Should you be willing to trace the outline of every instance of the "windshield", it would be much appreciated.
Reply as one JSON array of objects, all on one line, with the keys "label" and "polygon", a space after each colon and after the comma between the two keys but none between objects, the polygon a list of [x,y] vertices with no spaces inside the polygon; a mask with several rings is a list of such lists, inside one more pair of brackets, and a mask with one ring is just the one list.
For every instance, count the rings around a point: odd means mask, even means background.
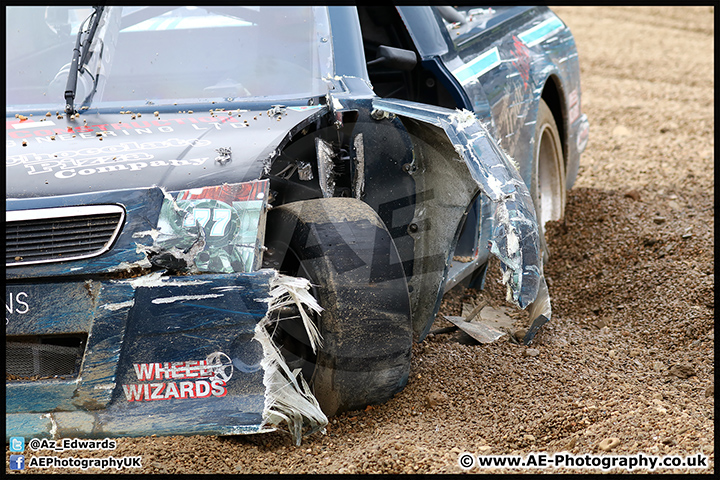
[{"label": "windshield", "polygon": [[[92,41],[83,36],[82,50],[88,49],[87,60],[78,74],[75,96],[75,109],[82,110],[89,106],[127,108],[143,105],[168,105],[255,99],[265,97],[295,99],[323,95],[328,92],[323,78],[333,78],[329,28],[326,9],[315,7],[168,7],[107,7]],[[7,7],[6,13],[6,99],[8,112],[43,109],[56,111],[65,109],[65,92],[79,29],[88,29],[92,7]]]}]

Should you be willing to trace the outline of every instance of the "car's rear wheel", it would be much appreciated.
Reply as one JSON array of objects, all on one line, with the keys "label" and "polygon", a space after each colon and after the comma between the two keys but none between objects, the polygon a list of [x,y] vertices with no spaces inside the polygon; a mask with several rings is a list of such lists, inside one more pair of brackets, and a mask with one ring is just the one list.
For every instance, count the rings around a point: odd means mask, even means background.
[{"label": "car's rear wheel", "polygon": [[540,100],[535,133],[533,170],[531,191],[541,234],[541,242],[545,262],[550,257],[545,238],[545,222],[558,220],[563,217],[566,199],[565,178],[565,166],[561,141],[556,123],[553,114],[544,100]]},{"label": "car's rear wheel", "polygon": [[407,286],[400,260],[392,238],[377,214],[366,203],[350,198],[331,198],[297,202],[273,208],[268,215],[264,266],[275,268],[286,274],[305,277],[313,283],[313,294],[324,310],[314,318],[322,336],[322,345],[317,353],[313,353],[303,326],[290,308],[273,335],[290,368],[301,368],[324,412],[330,416],[346,410],[358,409],[370,404],[384,402],[405,387],[409,376],[412,335],[412,327]]}]

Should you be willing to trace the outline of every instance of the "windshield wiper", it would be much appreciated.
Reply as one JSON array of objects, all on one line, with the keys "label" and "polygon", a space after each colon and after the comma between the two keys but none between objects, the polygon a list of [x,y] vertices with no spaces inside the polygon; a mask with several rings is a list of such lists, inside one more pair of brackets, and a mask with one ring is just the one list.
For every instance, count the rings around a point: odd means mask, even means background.
[{"label": "windshield wiper", "polygon": [[78,73],[79,73],[88,60],[90,49],[89,49],[101,18],[105,6],[96,6],[93,13],[86,21],[91,20],[91,25],[84,42],[81,43],[82,35],[87,32],[83,27],[85,22],[80,27],[73,52],[69,74],[64,95],[66,105],[65,110],[66,114],[71,115],[75,113],[74,106],[74,102],[77,86]]}]

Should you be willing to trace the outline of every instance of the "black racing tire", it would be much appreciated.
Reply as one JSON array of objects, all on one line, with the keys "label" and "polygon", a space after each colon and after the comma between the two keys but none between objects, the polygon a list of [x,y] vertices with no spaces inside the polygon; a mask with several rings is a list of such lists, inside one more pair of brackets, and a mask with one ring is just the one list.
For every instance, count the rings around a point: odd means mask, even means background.
[{"label": "black racing tire", "polygon": [[545,236],[545,222],[563,219],[566,200],[566,179],[565,164],[560,136],[557,125],[552,112],[544,100],[540,99],[535,132],[533,168],[531,191],[541,235],[540,237],[544,261],[548,260],[550,252],[547,247]]},{"label": "black racing tire", "polygon": [[282,345],[281,350],[291,368],[301,368],[323,410],[328,416],[386,401],[405,387],[409,377],[412,340],[412,325],[408,289],[399,255],[390,234],[376,213],[366,203],[350,198],[329,198],[296,202],[274,208],[268,213],[266,233],[264,266],[278,269],[281,273],[308,278],[314,286],[312,292],[324,310],[315,317],[322,337],[322,344],[317,354],[313,354],[302,326],[296,317],[281,321],[283,331],[274,335]]}]

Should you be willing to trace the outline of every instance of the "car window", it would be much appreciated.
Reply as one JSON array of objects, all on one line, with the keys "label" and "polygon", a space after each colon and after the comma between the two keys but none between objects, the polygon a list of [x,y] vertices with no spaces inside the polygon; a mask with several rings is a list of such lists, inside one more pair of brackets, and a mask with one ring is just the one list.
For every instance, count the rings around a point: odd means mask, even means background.
[{"label": "car window", "polygon": [[431,8],[427,7],[413,6],[398,6],[397,9],[401,16],[422,58],[426,58],[444,55],[448,50],[448,46],[442,31],[436,25],[436,19]]},{"label": "car window", "polygon": [[[85,72],[79,75],[76,102],[80,103],[90,95],[93,105],[99,104],[124,106],[259,97],[300,97],[326,94],[327,88],[322,79],[332,72],[332,62],[326,9],[312,7],[107,7],[92,44],[90,59]],[[6,88],[8,105],[61,105],[78,30],[93,10],[87,7],[13,7],[7,9],[6,32]]]},{"label": "car window", "polygon": [[482,33],[501,23],[507,19],[517,15],[528,7],[503,6],[483,7],[462,6],[448,11],[448,7],[433,7],[444,28],[447,32],[455,47],[458,47],[469,42]]},{"label": "car window", "polygon": [[409,19],[418,20],[421,30],[414,35],[408,29],[408,17],[403,18],[402,13],[393,6],[358,6],[358,13],[362,34],[365,57],[370,61],[377,58],[382,45],[415,53],[417,62],[411,70],[395,68],[368,68],[370,80],[377,95],[384,98],[396,98],[451,108],[455,108],[457,104],[446,85],[441,82],[433,71],[423,64],[425,53],[418,50],[415,40],[425,35],[435,38],[425,43],[427,51],[434,51],[438,46],[438,30],[422,28],[426,25],[428,12],[433,13],[426,7],[404,7],[404,10],[410,9]]}]

